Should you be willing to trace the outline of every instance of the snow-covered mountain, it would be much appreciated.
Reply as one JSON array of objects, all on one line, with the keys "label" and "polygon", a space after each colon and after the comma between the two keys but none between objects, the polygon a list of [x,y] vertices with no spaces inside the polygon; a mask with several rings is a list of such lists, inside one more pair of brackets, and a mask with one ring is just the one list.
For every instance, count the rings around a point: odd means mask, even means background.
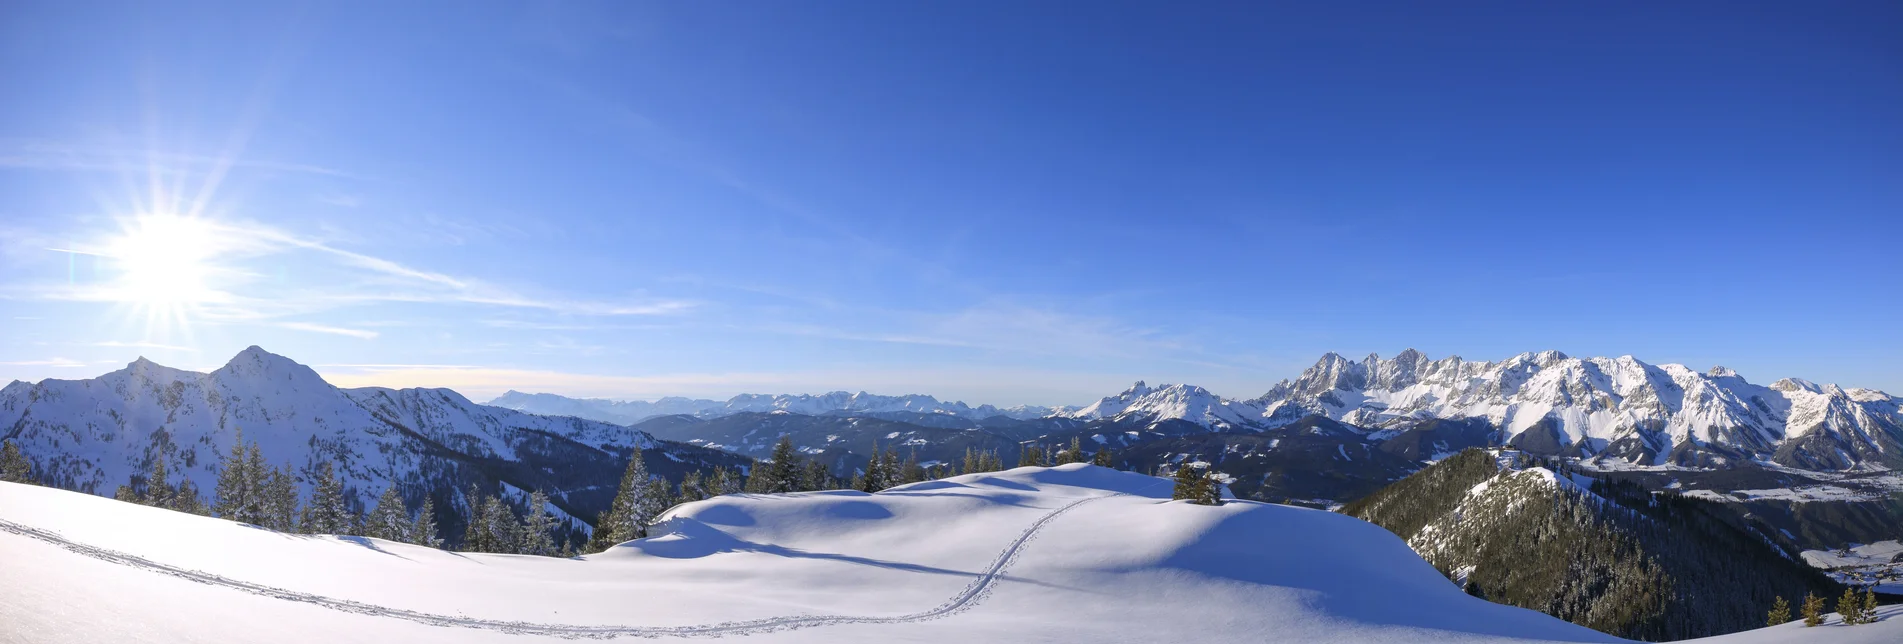
[{"label": "snow-covered mountain", "polygon": [[685,415],[712,418],[747,412],[784,412],[809,415],[914,414],[950,416],[975,421],[1001,416],[1021,420],[1045,417],[1069,409],[1027,405],[1000,407],[987,404],[972,407],[961,401],[941,401],[930,395],[916,394],[893,396],[838,391],[822,394],[742,394],[725,401],[671,397],[650,401],[618,401],[603,399],[579,399],[544,393],[529,394],[511,390],[486,404],[534,413],[568,415],[629,425],[656,416]]},{"label": "snow-covered mountain", "polygon": [[301,473],[306,487],[319,464],[331,462],[348,489],[365,504],[394,483],[416,498],[440,489],[501,480],[523,488],[540,487],[559,493],[562,487],[591,488],[586,480],[569,480],[580,460],[601,461],[612,481],[614,454],[638,447],[703,459],[710,451],[658,441],[625,426],[571,417],[544,416],[477,404],[448,389],[337,389],[304,365],[254,346],[242,351],[216,371],[199,373],[165,367],[142,358],[122,369],[92,379],[13,382],[0,391],[0,437],[14,441],[34,463],[37,477],[52,485],[104,495],[149,470],[154,459],[163,458],[176,477],[188,477],[209,496],[219,463],[238,439],[257,443],[272,467],[288,463]]},{"label": "snow-covered mountain", "polygon": [[[0,599],[0,620],[8,639],[53,644],[92,642],[547,642],[602,639],[685,641],[737,636],[748,642],[1147,642],[1170,641],[1417,644],[1623,641],[1535,612],[1467,596],[1387,531],[1346,515],[1238,500],[1212,507],[1168,500],[1169,481],[1080,464],[961,476],[868,494],[851,491],[725,496],[675,507],[649,537],[576,559],[449,552],[369,538],[284,535],[218,520],[32,486],[0,483],[0,579],[10,588]],[[1903,637],[1903,607],[1881,607],[1877,624],[1858,626],[1790,624],[1702,641],[1712,644],[1888,643]]]},{"label": "snow-covered mountain", "polygon": [[1214,430],[1261,430],[1320,415],[1387,438],[1434,420],[1480,420],[1495,429],[1494,440],[1537,452],[1616,459],[1634,463],[1720,466],[1739,461],[1767,461],[1801,469],[1836,470],[1864,467],[1903,469],[1903,399],[1883,392],[1786,379],[1761,387],[1720,366],[1701,373],[1677,364],[1651,365],[1633,358],[1574,358],[1555,351],[1522,354],[1499,362],[1477,362],[1451,357],[1433,361],[1412,348],[1388,360],[1372,355],[1358,362],[1330,352],[1296,378],[1280,382],[1263,395],[1249,400],[1226,399],[1191,385],[1147,386],[1144,382],[1067,415],[1078,418],[1139,425],[1179,419]]},{"label": "snow-covered mountain", "polygon": [[1295,379],[1276,384],[1266,395],[1247,401],[1269,425],[1319,414],[1356,426],[1378,430],[1410,428],[1427,419],[1485,419],[1499,431],[1501,440],[1537,451],[1611,457],[1644,464],[1722,465],[1737,460],[1766,460],[1804,469],[1829,470],[1862,466],[1903,467],[1903,400],[1882,392],[1786,379],[1761,387],[1720,366],[1701,373],[1678,364],[1650,365],[1630,356],[1615,358],[1576,358],[1554,351],[1522,354],[1499,362],[1472,362],[1454,356],[1434,361],[1411,349],[1389,360],[1372,355],[1358,362],[1330,353]]},{"label": "snow-covered mountain", "polygon": [[1261,408],[1220,397],[1201,387],[1192,385],[1170,384],[1152,388],[1140,380],[1125,391],[1064,415],[1073,418],[1089,420],[1109,420],[1119,424],[1145,424],[1171,420],[1183,420],[1217,430],[1261,427]]},{"label": "snow-covered mountain", "polygon": [[1473,449],[1461,452],[1345,507],[1343,512],[1391,529],[1437,569],[1476,596],[1541,611],[1604,632],[1647,641],[1693,638],[1757,628],[1765,624],[1765,609],[1776,597],[1829,596],[1840,590],[1824,575],[1800,561],[1797,547],[1773,528],[1752,516],[1732,517],[1717,504],[1675,495],[1656,495],[1637,484],[1607,484],[1572,470],[1558,459],[1533,459],[1518,451]]}]

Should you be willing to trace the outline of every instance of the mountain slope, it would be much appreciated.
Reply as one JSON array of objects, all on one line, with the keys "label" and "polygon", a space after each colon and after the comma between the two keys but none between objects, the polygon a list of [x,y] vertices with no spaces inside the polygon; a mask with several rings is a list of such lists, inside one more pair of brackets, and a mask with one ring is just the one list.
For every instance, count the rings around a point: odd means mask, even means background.
[{"label": "mountain slope", "polygon": [[1765,612],[1779,595],[1793,601],[1808,592],[1834,597],[1835,585],[1710,503],[1668,495],[1655,496],[1636,486],[1608,486],[1534,465],[1522,466],[1523,454],[1468,450],[1350,505],[1342,511],[1390,529],[1438,569],[1477,596],[1542,611],[1601,631],[1656,641],[1734,632],[1762,626]]},{"label": "mountain slope", "polygon": [[[1246,502],[1207,507],[1161,500],[1168,482],[1081,465],[958,477],[869,495],[851,492],[727,496],[675,508],[655,536],[577,560],[445,552],[370,539],[280,535],[239,525],[43,488],[0,483],[0,584],[0,621],[22,639],[50,643],[109,641],[185,642],[276,641],[519,642],[633,636],[670,640],[738,635],[764,642],[1166,641],[1191,635],[1210,641],[1331,642],[1607,642],[1615,639],[1537,613],[1466,597],[1385,530],[1338,514]],[[1872,626],[1771,629],[1716,641],[1861,644],[1903,636],[1903,610],[1887,606]]]}]

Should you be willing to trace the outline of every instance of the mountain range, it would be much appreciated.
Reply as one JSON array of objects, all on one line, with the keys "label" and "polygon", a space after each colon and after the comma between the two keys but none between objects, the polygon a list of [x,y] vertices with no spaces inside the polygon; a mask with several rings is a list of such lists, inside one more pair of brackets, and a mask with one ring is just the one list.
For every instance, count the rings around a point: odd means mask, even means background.
[{"label": "mountain range", "polygon": [[651,470],[677,478],[683,470],[723,466],[743,470],[751,460],[715,450],[660,440],[622,425],[574,417],[539,415],[474,403],[450,389],[336,388],[308,367],[253,346],[207,374],[164,367],[141,357],[122,369],[92,379],[13,382],[0,390],[0,437],[20,445],[42,483],[101,495],[148,472],[156,459],[164,459],[174,477],[188,478],[209,496],[222,458],[239,440],[257,444],[271,466],[291,465],[307,494],[322,463],[332,464],[354,507],[367,508],[387,485],[396,487],[413,506],[425,496],[435,496],[446,526],[460,525],[460,493],[472,486],[491,492],[506,488],[548,491],[557,511],[590,518],[606,504],[630,452],[641,447]]},{"label": "mountain range", "polygon": [[[653,402],[618,402],[510,392],[489,404],[527,411],[566,414],[614,422],[672,414],[711,418],[745,412],[783,411],[809,415],[867,416],[901,414],[887,419],[912,421],[939,416],[978,420],[999,415],[1018,420],[1065,418],[1138,428],[1177,420],[1218,432],[1262,432],[1319,416],[1338,422],[1378,443],[1442,421],[1460,421],[1483,429],[1468,442],[1510,444],[1531,452],[1637,464],[1718,467],[1740,462],[1756,462],[1814,471],[1903,468],[1903,399],[1878,390],[1821,385],[1792,377],[1757,386],[1724,366],[1701,372],[1677,364],[1651,365],[1632,357],[1576,358],[1554,351],[1521,354],[1498,362],[1468,361],[1457,356],[1434,360],[1411,348],[1388,360],[1374,355],[1355,361],[1330,352],[1293,380],[1283,380],[1255,398],[1231,399],[1187,383],[1152,386],[1140,381],[1124,391],[1079,408],[970,406],[923,395],[885,396],[839,392],[821,395],[740,395],[725,402],[668,398]],[[1473,445],[1449,443],[1440,452],[1449,453]]]}]

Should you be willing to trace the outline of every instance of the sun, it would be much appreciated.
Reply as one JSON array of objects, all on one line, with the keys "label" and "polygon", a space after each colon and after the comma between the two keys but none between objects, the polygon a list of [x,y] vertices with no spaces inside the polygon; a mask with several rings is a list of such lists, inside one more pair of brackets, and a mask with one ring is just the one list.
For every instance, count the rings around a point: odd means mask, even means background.
[{"label": "sun", "polygon": [[152,305],[187,305],[208,303],[219,299],[220,293],[210,282],[213,273],[211,265],[218,250],[216,227],[205,220],[168,214],[150,214],[135,217],[127,222],[121,235],[107,244],[103,255],[110,259],[119,272],[115,285],[121,301]]}]

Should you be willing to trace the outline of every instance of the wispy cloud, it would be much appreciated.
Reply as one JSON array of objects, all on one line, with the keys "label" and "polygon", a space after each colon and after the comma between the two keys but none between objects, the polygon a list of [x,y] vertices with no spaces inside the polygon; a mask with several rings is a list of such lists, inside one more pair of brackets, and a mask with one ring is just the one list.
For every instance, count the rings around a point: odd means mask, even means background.
[{"label": "wispy cloud", "polygon": [[15,366],[32,366],[47,367],[70,368],[83,367],[86,363],[80,361],[62,357],[56,357],[40,360],[8,361],[0,361],[0,365]]},{"label": "wispy cloud", "polygon": [[187,352],[196,352],[198,348],[192,347],[144,341],[129,342],[123,341],[104,341],[93,343],[89,346],[117,348],[131,348],[152,349]]},{"label": "wispy cloud", "polygon": [[379,333],[375,331],[356,329],[302,322],[280,322],[277,326],[288,329],[302,331],[346,336],[369,340],[379,338]]},{"label": "wispy cloud", "polygon": [[126,173],[177,172],[209,172],[233,167],[282,172],[291,172],[345,178],[363,178],[351,173],[325,166],[258,159],[232,158],[163,152],[145,149],[80,146],[43,141],[16,142],[0,151],[0,167],[61,171]]}]

